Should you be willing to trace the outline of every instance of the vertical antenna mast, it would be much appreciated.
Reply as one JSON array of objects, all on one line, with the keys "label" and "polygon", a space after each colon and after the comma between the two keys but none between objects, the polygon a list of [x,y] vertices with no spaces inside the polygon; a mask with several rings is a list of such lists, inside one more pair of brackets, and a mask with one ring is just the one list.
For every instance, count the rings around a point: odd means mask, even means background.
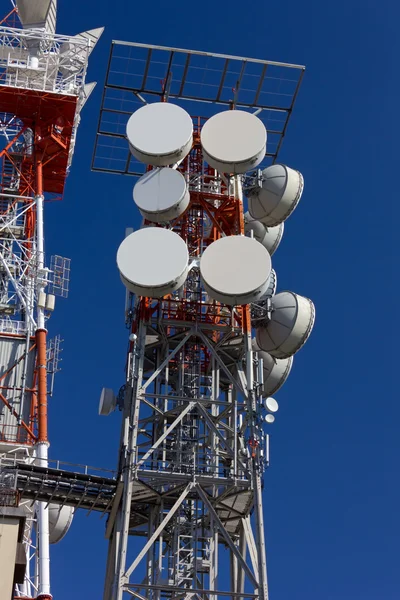
[{"label": "vertical antenna mast", "polygon": [[[109,414],[118,404],[122,411],[118,486],[105,531],[109,544],[104,600],[129,598],[219,600],[225,598],[268,600],[268,590],[262,490],[263,475],[269,462],[269,440],[264,427],[273,422],[278,405],[270,396],[284,383],[292,365],[293,355],[310,336],[315,313],[312,301],[287,291],[276,295],[276,273],[271,269],[271,257],[282,237],[284,220],[296,207],[304,187],[301,174],[283,165],[275,164],[304,72],[301,66],[124,42],[112,44],[92,166],[95,171],[138,176],[132,196],[144,220],[142,229],[128,234],[118,250],[117,264],[128,295],[126,313],[130,329],[126,379],[117,400],[111,390],[103,389],[99,414]],[[285,78],[289,94],[276,93],[272,82]],[[247,198],[249,213],[244,213],[244,194]]]}]

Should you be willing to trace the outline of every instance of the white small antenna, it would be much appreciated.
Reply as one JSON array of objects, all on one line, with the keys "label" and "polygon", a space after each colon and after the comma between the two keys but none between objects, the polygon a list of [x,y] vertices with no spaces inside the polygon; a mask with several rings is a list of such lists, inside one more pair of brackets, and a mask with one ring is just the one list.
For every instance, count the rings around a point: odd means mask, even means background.
[{"label": "white small antenna", "polygon": [[264,403],[265,409],[271,413],[275,413],[278,411],[279,407],[278,403],[274,398],[270,397],[269,397],[265,399]]}]

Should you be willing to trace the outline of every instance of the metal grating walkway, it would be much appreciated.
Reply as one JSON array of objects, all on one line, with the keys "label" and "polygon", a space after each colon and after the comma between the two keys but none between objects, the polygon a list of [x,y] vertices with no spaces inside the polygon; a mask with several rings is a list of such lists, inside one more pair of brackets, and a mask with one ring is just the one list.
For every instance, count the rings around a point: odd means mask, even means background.
[{"label": "metal grating walkway", "polygon": [[14,484],[22,499],[67,505],[79,508],[104,512],[109,511],[116,491],[117,483],[115,479],[51,468],[45,468],[35,465],[19,464],[15,466],[6,466],[2,468],[2,474],[14,475]]}]

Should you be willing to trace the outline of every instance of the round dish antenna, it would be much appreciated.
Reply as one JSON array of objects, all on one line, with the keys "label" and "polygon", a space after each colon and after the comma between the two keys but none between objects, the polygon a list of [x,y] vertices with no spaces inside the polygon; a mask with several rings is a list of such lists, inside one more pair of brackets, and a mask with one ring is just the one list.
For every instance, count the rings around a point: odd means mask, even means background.
[{"label": "round dish antenna", "polygon": [[273,297],[275,295],[277,287],[277,276],[276,271],[272,268],[269,278],[269,280],[267,288],[264,294],[263,293],[263,298]]},{"label": "round dish antenna", "polygon": [[243,236],[227,236],[212,243],[204,252],[200,261],[200,270],[205,288],[210,297],[225,304],[232,306],[245,304],[256,301],[264,295],[268,288],[271,269],[271,259],[266,249],[254,239]]},{"label": "round dish antenna", "polygon": [[268,227],[273,227],[278,225],[287,219],[294,210],[300,200],[304,186],[303,176],[298,172],[284,165],[276,164],[268,167],[262,171],[262,177],[261,186],[254,187],[248,193],[248,198],[249,212],[252,218],[260,221]]},{"label": "round dish antenna", "polygon": [[190,151],[193,139],[193,123],[189,114],[182,108],[174,104],[158,102],[146,105],[138,109],[128,120],[126,133],[131,153],[139,160],[147,165],[164,166],[171,165],[185,158]]},{"label": "round dish antenna", "polygon": [[242,174],[260,164],[264,157],[266,150],[267,134],[265,126],[259,118],[248,112],[237,110],[228,110],[212,116],[204,125],[201,131],[201,143],[203,147],[203,155],[208,164],[222,173]]},{"label": "round dish antenna", "polygon": [[264,405],[265,409],[271,413],[275,413],[278,411],[279,407],[278,403],[275,399],[271,397],[267,397],[266,399],[265,397]]},{"label": "round dish antenna", "polygon": [[274,415],[272,414],[267,414],[266,416],[265,414],[265,419],[266,423],[270,424],[274,423],[275,419]]},{"label": "round dish antenna", "polygon": [[133,198],[143,217],[150,221],[158,223],[167,222],[180,216],[184,213],[189,204],[190,196],[184,176],[179,171],[166,167],[152,170],[140,177],[133,189]]},{"label": "round dish antenna", "polygon": [[49,518],[49,538],[50,544],[56,544],[63,538],[68,531],[71,525],[73,519],[74,509],[73,507],[65,505],[61,507],[57,504],[50,503],[48,508]]},{"label": "round dish antenna", "polygon": [[278,359],[272,356],[259,348],[255,339],[253,339],[253,350],[257,352],[259,356],[263,361],[263,382],[262,394],[264,397],[268,397],[276,393],[283,385],[286,381],[290,373],[293,363],[293,357]]},{"label": "round dish antenna", "polygon": [[268,227],[259,221],[252,218],[249,212],[244,213],[245,232],[247,236],[253,233],[253,237],[263,245],[268,251],[271,257],[278,247],[282,239],[284,231],[284,224],[283,222],[279,225],[275,227]]},{"label": "round dish antenna", "polygon": [[258,347],[276,358],[286,358],[295,354],[306,342],[312,330],[315,319],[315,307],[311,300],[298,295],[292,292],[285,291],[276,295],[272,300],[272,309],[271,318],[265,327],[258,328],[256,334],[256,339]]},{"label": "round dish antenna", "polygon": [[107,416],[115,410],[117,401],[116,397],[113,390],[107,388],[103,388],[100,397],[98,415]]},{"label": "round dish antenna", "polygon": [[117,255],[117,263],[121,278],[124,284],[132,293],[142,296],[159,298],[176,290],[182,286],[187,275],[189,255],[186,244],[179,235],[170,230],[153,227],[146,227],[135,232],[126,237],[119,247]]}]

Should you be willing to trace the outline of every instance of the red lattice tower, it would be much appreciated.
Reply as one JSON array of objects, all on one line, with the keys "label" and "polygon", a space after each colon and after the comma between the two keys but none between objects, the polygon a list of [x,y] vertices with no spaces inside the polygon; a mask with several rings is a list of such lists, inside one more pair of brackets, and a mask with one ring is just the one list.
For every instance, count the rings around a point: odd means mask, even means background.
[{"label": "red lattice tower", "polygon": [[[58,256],[47,267],[44,251],[44,207],[47,200],[58,200],[63,197],[66,181],[73,154],[80,112],[94,85],[85,83],[88,58],[102,30],[93,30],[72,37],[55,34],[56,14],[56,0],[43,0],[33,3],[26,0],[18,0],[16,5],[0,24],[0,270],[0,449],[1,466],[6,467],[16,461],[34,461],[41,466],[47,466],[48,442],[48,425],[47,421],[48,375],[57,371],[58,340],[47,343],[47,320],[54,309],[55,295],[67,296],[69,261]],[[25,579],[17,582],[16,596],[50,598],[49,541],[53,531],[49,527],[49,512],[46,504],[38,503],[36,508],[25,506],[27,516],[24,537],[27,564]],[[35,556],[35,572],[29,572],[32,552]],[[52,365],[53,372],[49,373],[48,365]]]}]

